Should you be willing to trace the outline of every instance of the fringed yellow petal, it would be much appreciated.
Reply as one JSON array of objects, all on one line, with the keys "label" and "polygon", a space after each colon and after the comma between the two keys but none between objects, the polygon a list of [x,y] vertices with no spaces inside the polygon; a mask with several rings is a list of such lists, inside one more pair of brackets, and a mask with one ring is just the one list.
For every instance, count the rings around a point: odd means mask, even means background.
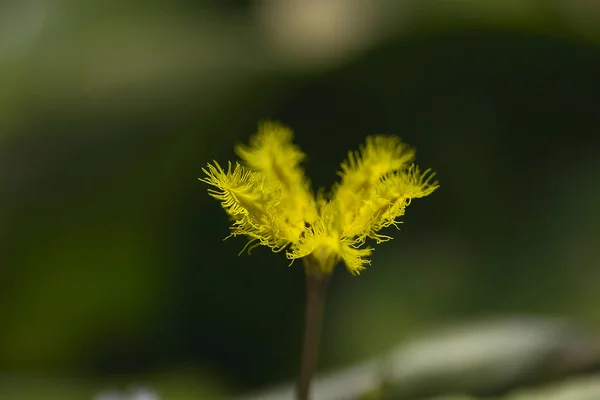
[{"label": "fringed yellow petal", "polygon": [[392,136],[372,136],[367,137],[365,145],[360,147],[359,151],[353,152],[349,152],[347,160],[341,164],[342,172],[338,173],[342,176],[342,181],[339,189],[357,192],[370,189],[379,179],[388,173],[399,169],[413,160],[415,155],[415,151],[401,141],[398,137]]},{"label": "fringed yellow petal", "polygon": [[289,189],[293,189],[299,182],[303,180],[303,174],[299,166],[300,162],[304,160],[305,155],[297,146],[292,143],[293,137],[293,132],[287,127],[275,122],[268,121],[260,124],[258,132],[251,138],[249,146],[241,145],[236,146],[235,150],[238,155],[251,169],[263,173],[267,179],[280,181],[282,186]]},{"label": "fringed yellow petal", "polygon": [[217,189],[208,189],[209,194],[213,197],[221,201],[222,206],[229,215],[237,219],[244,216],[247,216],[252,219],[259,219],[263,217],[265,213],[266,200],[264,194],[264,190],[265,183],[264,176],[246,169],[237,163],[233,169],[230,161],[226,172],[215,160],[214,165],[208,164],[206,169],[201,169],[207,176],[207,178],[199,178],[199,180],[210,185]]},{"label": "fringed yellow petal", "polygon": [[384,226],[379,226],[383,216],[392,215],[398,217],[404,214],[404,209],[407,202],[399,201],[390,201],[377,195],[373,192],[369,199],[364,200],[362,204],[354,216],[351,224],[343,226],[343,235],[356,238],[356,243],[362,243],[367,236],[377,240],[377,244],[391,239],[389,236],[373,234]]},{"label": "fringed yellow petal", "polygon": [[262,174],[251,171],[238,164],[233,168],[230,162],[226,172],[216,161],[213,165],[209,164],[203,171],[208,177],[198,179],[216,188],[207,190],[210,195],[221,201],[222,206],[234,221],[231,231],[231,236],[245,235],[249,236],[252,242],[256,241],[271,248],[275,251],[280,251],[290,243],[288,239],[289,229],[286,229],[285,222],[278,217],[280,209],[284,207],[280,189],[275,183],[267,182]]},{"label": "fringed yellow petal", "polygon": [[369,247],[365,248],[356,248],[352,242],[347,240],[342,242],[342,246],[340,250],[340,256],[349,272],[354,275],[359,275],[361,271],[365,269],[366,265],[370,265],[371,261],[365,258],[372,255],[373,249]]},{"label": "fringed yellow petal", "polygon": [[[432,181],[435,175],[431,170],[427,170],[421,173],[418,166],[414,165],[395,171],[382,178],[376,185],[372,199],[368,201],[358,214],[362,219],[356,218],[363,223],[361,226],[367,236],[373,238],[379,243],[391,239],[391,237],[376,233],[386,227],[393,225],[397,227],[399,217],[404,216],[406,207],[410,204],[412,199],[424,197],[430,194],[439,187],[438,181]],[[367,217],[369,210],[371,213],[371,218],[367,223]]]},{"label": "fringed yellow petal", "polygon": [[362,229],[369,214],[368,208],[374,206],[368,203],[373,201],[372,196],[374,187],[381,178],[390,173],[399,170],[414,159],[415,151],[401,141],[397,136],[371,136],[366,139],[365,145],[360,147],[359,151],[349,152],[348,159],[341,164],[342,170],[339,174],[342,178],[341,183],[334,188],[334,199],[340,209],[341,223],[346,229],[353,234]]},{"label": "fringed yellow petal", "polygon": [[289,259],[293,260],[299,258],[310,256],[315,259],[323,272],[328,274],[332,272],[335,266],[339,262],[338,249],[340,239],[322,230],[312,228],[307,230],[302,238],[298,242],[294,243],[286,255]]},{"label": "fringed yellow petal", "polygon": [[280,186],[285,200],[286,206],[283,211],[288,223],[297,227],[300,233],[304,228],[305,223],[311,223],[316,219],[317,215],[314,198],[311,192],[309,183],[299,163],[304,160],[305,155],[297,146],[292,143],[293,134],[290,129],[278,123],[269,121],[260,124],[258,133],[250,139],[250,146],[238,145],[236,151],[238,155],[248,167],[263,174],[267,182],[277,182]]},{"label": "fringed yellow petal", "polygon": [[372,252],[371,248],[358,249],[353,240],[341,237],[336,231],[328,231],[325,225],[321,222],[312,227],[306,231],[301,240],[294,244],[288,252],[287,257],[292,260],[309,256],[315,259],[320,267],[323,273],[329,274],[340,261],[343,261],[348,271],[355,275],[360,273],[370,261],[366,259]]},{"label": "fringed yellow petal", "polygon": [[439,182],[434,180],[435,174],[430,168],[421,173],[419,167],[412,163],[411,165],[386,176],[378,182],[377,191],[380,195],[387,198],[404,197],[411,199],[416,198],[421,198],[429,195],[439,187]]},{"label": "fringed yellow petal", "polygon": [[376,136],[367,138],[366,144],[358,152],[350,153],[347,161],[342,164],[342,181],[334,190],[333,200],[339,211],[341,232],[344,237],[354,237],[357,244],[362,244],[367,237],[375,239],[378,243],[391,239],[391,237],[377,233],[380,229],[399,223],[398,218],[403,215],[412,198],[427,196],[438,187],[437,182],[430,183],[433,176],[428,169],[422,175],[417,166],[408,164],[415,157],[415,152],[395,137]]}]

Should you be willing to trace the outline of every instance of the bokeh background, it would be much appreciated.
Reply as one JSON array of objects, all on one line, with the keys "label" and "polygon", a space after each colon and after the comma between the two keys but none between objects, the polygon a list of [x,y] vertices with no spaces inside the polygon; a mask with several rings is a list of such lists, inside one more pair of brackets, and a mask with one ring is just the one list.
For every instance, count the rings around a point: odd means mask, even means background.
[{"label": "bokeh background", "polygon": [[90,398],[105,390],[126,391],[132,385],[148,386],[165,399],[199,399],[235,395],[293,379],[297,370],[303,321],[304,280],[301,266],[263,248],[238,258],[244,239],[221,240],[228,234],[227,217],[198,180],[207,162],[233,160],[233,145],[248,139],[261,119],[276,119],[294,128],[296,141],[309,155],[305,166],[315,188],[333,184],[340,162],[371,133],[394,133],[416,147],[418,164],[436,170],[442,187],[432,196],[412,203],[394,240],[377,247],[372,266],[358,278],[337,269],[328,298],[320,371],[333,370],[384,352],[404,339],[453,323],[503,315],[548,315],[565,317],[600,334],[600,138],[600,5],[594,0],[248,0],[144,1],[17,0],[0,2],[0,392],[5,399]]}]

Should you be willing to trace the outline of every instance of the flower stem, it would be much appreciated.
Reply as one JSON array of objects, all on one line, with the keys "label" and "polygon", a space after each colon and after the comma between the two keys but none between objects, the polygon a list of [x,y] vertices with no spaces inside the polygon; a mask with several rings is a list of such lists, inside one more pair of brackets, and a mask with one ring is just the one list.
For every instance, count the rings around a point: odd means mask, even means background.
[{"label": "flower stem", "polygon": [[310,382],[315,371],[318,359],[320,333],[323,317],[327,287],[331,276],[322,272],[319,266],[313,258],[309,256],[303,259],[305,267],[306,281],[306,303],[305,320],[304,341],[302,351],[300,373],[298,381],[297,394],[297,400],[305,400],[309,399]]}]

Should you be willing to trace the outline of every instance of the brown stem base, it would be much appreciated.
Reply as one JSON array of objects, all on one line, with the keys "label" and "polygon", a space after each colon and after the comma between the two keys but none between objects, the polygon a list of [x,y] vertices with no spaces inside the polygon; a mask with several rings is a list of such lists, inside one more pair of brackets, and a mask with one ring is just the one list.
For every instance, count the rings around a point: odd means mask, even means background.
[{"label": "brown stem base", "polygon": [[327,287],[331,276],[323,273],[313,259],[309,256],[304,258],[306,278],[306,308],[305,321],[304,340],[301,359],[301,366],[297,389],[297,400],[308,400],[311,380],[316,368],[318,358],[320,335],[323,317]]}]

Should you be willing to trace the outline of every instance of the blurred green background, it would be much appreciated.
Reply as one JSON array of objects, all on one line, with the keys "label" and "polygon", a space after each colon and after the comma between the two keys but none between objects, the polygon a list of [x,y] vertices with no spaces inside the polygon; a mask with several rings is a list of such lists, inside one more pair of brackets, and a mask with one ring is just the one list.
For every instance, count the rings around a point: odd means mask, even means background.
[{"label": "blurred green background", "polygon": [[228,219],[197,178],[206,162],[233,160],[233,144],[249,139],[260,119],[276,119],[294,128],[297,142],[309,156],[305,166],[315,188],[334,183],[339,163],[371,133],[397,134],[417,149],[417,163],[436,170],[442,187],[434,195],[413,203],[393,241],[377,246],[372,266],[358,278],[339,268],[330,288],[322,344],[321,371],[331,370],[385,351],[403,339],[448,324],[482,317],[523,314],[564,316],[600,333],[600,185],[600,6],[593,0],[376,0],[251,1],[235,0],[120,1],[24,0],[0,3],[0,392],[1,398],[89,398],[101,390],[138,383],[150,385],[167,398],[194,399],[239,394],[293,378],[297,370],[303,322],[304,279],[301,266],[263,248],[238,258],[244,239],[221,240],[228,234]]}]

